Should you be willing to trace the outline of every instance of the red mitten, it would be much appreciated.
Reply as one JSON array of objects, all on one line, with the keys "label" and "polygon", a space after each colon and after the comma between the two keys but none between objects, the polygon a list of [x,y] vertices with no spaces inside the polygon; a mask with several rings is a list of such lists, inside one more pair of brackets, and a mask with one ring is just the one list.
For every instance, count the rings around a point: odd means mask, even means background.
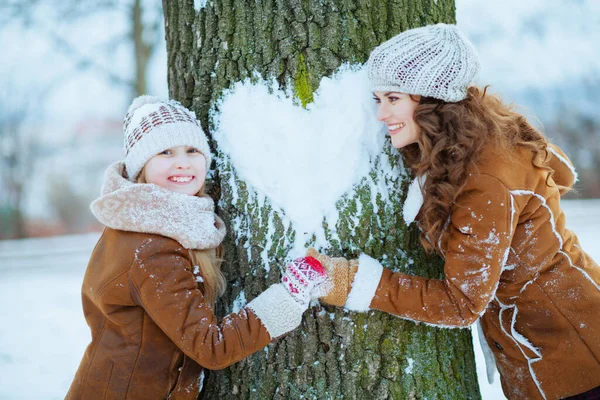
[{"label": "red mitten", "polygon": [[308,305],[312,299],[319,298],[326,289],[327,281],[327,273],[320,262],[315,258],[309,256],[298,258],[287,266],[282,278],[282,282],[290,294],[295,300],[304,305]]}]

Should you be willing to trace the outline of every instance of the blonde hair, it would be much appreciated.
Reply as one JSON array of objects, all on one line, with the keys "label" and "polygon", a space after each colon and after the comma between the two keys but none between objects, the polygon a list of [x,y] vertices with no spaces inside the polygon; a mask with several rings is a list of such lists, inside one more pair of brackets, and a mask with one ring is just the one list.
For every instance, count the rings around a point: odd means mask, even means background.
[{"label": "blonde hair", "polygon": [[[213,307],[217,298],[224,294],[226,287],[226,281],[221,269],[221,264],[223,260],[224,252],[223,246],[220,245],[215,248],[202,250],[192,249],[188,249],[192,264],[192,268],[198,265],[202,279],[199,283],[199,287],[208,303]],[[147,183],[145,179],[145,166],[143,167],[136,180],[136,183]],[[204,195],[204,184],[195,196],[200,197]]]}]

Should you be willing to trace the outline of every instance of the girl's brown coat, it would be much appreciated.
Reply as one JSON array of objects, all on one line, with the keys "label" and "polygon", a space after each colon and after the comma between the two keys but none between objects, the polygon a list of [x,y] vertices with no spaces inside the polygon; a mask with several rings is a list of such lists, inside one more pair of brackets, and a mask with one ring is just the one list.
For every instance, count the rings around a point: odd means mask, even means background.
[{"label": "girl's brown coat", "polygon": [[122,177],[123,165],[118,162],[106,170],[102,196],[91,205],[95,216],[107,226],[93,252],[83,281],[82,296],[84,315],[91,330],[92,340],[85,353],[66,398],[71,399],[197,399],[201,386],[203,368],[214,369],[225,368],[266,346],[270,340],[298,327],[305,307],[292,298],[282,284],[274,284],[237,313],[227,316],[219,323],[199,288],[200,274],[191,260],[188,248],[210,248],[219,244],[225,233],[222,221],[215,215],[212,200],[174,193],[151,184],[133,184]]},{"label": "girl's brown coat", "polygon": [[94,251],[83,282],[82,297],[85,317],[92,333],[92,341],[86,350],[66,399],[163,399],[170,395],[172,399],[195,399],[199,393],[202,368],[222,369],[266,346],[270,340],[268,332],[253,312],[245,309],[218,322],[199,290],[187,250],[174,240],[157,235],[120,231],[106,228]]}]

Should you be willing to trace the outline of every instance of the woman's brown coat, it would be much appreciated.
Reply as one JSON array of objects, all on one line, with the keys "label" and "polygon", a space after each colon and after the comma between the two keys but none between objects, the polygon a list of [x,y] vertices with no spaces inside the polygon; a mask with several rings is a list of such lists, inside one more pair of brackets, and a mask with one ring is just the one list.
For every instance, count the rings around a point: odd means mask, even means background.
[{"label": "woman's brown coat", "polygon": [[552,146],[550,166],[556,173],[547,183],[548,172],[531,165],[532,153],[526,149],[518,149],[510,160],[489,150],[481,156],[478,170],[472,174],[455,202],[441,243],[445,259],[444,280],[427,279],[383,269],[378,262],[364,255],[359,258],[359,268],[345,307],[355,310],[376,309],[416,321],[447,327],[466,327],[479,320],[501,376],[504,393],[509,399],[556,399],[584,392],[600,385],[600,267],[581,249],[576,235],[565,227],[566,220],[560,205],[561,190],[555,184],[571,187],[575,178],[571,163],[557,147]]}]

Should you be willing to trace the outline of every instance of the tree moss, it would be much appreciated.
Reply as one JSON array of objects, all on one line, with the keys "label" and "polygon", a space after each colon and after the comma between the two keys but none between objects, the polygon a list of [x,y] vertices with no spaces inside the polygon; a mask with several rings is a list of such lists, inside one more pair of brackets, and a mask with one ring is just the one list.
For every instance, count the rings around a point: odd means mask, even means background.
[{"label": "tree moss", "polygon": [[309,82],[309,73],[305,58],[301,53],[298,56],[297,73],[293,80],[294,88],[294,93],[299,100],[303,107],[305,107],[314,101],[313,90]]}]

